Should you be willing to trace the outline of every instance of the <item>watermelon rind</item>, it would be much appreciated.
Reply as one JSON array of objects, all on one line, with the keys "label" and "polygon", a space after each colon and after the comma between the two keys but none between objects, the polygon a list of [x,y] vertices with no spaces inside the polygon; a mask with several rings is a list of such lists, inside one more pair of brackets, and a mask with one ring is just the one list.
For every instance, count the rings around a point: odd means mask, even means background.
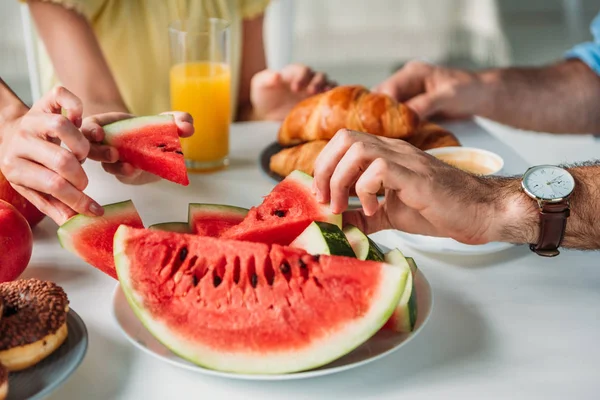
[{"label": "watermelon rind", "polygon": [[149,229],[166,231],[184,233],[190,233],[189,224],[186,222],[166,222],[154,224],[149,226]]},{"label": "watermelon rind", "polygon": [[405,257],[399,249],[394,249],[384,255],[385,262],[396,265],[402,266],[408,268],[411,272],[408,277],[408,281],[403,294],[393,314],[392,318],[393,324],[392,328],[399,333],[408,333],[413,331],[417,320],[417,296],[414,283],[417,267],[414,259]]},{"label": "watermelon rind", "polygon": [[210,214],[217,216],[222,216],[226,217],[233,216],[238,216],[242,218],[246,216],[249,210],[248,209],[236,206],[223,204],[203,203],[190,203],[188,206],[188,223],[192,229],[193,227],[194,215],[199,214],[205,215]]},{"label": "watermelon rind", "polygon": [[75,238],[80,230],[85,229],[92,225],[97,223],[102,220],[111,219],[118,219],[122,216],[134,214],[138,214],[137,210],[134,204],[130,199],[125,201],[109,204],[103,206],[104,211],[104,215],[100,216],[89,216],[81,214],[77,214],[69,219],[58,228],[57,233],[61,247],[70,252],[77,255],[78,254],[73,245],[73,238]]},{"label": "watermelon rind", "polygon": [[148,125],[152,125],[172,123],[174,120],[173,116],[169,114],[163,115],[154,115],[135,117],[130,118],[118,121],[105,125],[102,127],[105,134],[103,142],[110,145],[112,136],[117,136],[123,132],[128,132],[133,129],[138,129]]},{"label": "watermelon rind", "polygon": [[[313,201],[318,204],[318,208],[323,216],[326,216],[322,222],[327,222],[336,225],[341,229],[343,221],[342,220],[342,214],[336,214],[332,213],[329,204],[319,204],[315,196]],[[299,170],[293,170],[286,178],[286,180],[291,180],[300,184],[305,187],[310,191],[312,191],[313,177]]]},{"label": "watermelon rind", "polygon": [[343,231],[357,258],[361,260],[384,261],[384,256],[383,252],[372,239],[371,239],[357,227],[349,224],[344,227]]},{"label": "watermelon rind", "polygon": [[313,255],[320,254],[344,256],[356,258],[355,254],[351,246],[343,232],[337,225],[324,222],[313,221],[289,246],[302,249]]},{"label": "watermelon rind", "polygon": [[204,368],[232,373],[258,375],[286,374],[309,370],[328,364],[349,353],[368,340],[379,331],[392,315],[401,297],[411,272],[406,266],[380,263],[383,275],[380,286],[372,292],[372,306],[361,320],[348,324],[345,329],[339,330],[323,340],[314,341],[308,348],[272,354],[252,353],[250,348],[246,354],[228,353],[221,350],[216,351],[190,339],[182,337],[163,322],[153,318],[152,314],[144,307],[142,296],[135,289],[129,275],[131,265],[128,257],[125,253],[128,236],[132,229],[123,225],[118,228],[114,237],[114,249],[115,263],[121,287],[130,306],[140,321],[155,338],[180,357]]}]

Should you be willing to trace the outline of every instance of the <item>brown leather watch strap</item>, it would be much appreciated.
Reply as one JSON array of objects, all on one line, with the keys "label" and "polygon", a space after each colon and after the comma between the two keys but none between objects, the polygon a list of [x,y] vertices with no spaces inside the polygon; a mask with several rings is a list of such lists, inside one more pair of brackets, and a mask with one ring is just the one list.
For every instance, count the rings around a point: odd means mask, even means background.
[{"label": "brown leather watch strap", "polygon": [[529,245],[531,250],[542,256],[551,257],[557,256],[560,253],[558,249],[560,246],[564,237],[567,219],[570,214],[569,202],[565,201],[558,203],[546,203],[542,205],[540,212],[540,234],[538,243]]}]

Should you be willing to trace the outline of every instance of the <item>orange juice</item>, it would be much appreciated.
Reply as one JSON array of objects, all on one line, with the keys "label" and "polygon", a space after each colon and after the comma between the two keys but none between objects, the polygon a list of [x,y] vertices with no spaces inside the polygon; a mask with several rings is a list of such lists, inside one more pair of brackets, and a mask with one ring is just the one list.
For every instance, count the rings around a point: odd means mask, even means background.
[{"label": "orange juice", "polygon": [[230,72],[227,63],[208,62],[193,62],[177,64],[172,67],[170,73],[170,85],[172,110],[189,112],[194,120],[195,133],[192,137],[181,139],[183,152],[190,170],[214,169],[226,165],[229,149],[229,129],[231,114],[230,87]]}]

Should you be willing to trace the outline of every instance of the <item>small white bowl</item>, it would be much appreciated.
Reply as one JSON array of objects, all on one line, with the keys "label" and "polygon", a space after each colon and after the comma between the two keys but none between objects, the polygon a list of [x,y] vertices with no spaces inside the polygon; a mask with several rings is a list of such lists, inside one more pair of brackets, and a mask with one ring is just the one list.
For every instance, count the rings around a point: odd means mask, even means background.
[{"label": "small white bowl", "polygon": [[497,154],[487,150],[470,147],[453,146],[451,147],[445,147],[426,150],[426,152],[456,167],[467,171],[474,174],[483,175],[494,175],[500,173],[504,167],[504,159]]}]

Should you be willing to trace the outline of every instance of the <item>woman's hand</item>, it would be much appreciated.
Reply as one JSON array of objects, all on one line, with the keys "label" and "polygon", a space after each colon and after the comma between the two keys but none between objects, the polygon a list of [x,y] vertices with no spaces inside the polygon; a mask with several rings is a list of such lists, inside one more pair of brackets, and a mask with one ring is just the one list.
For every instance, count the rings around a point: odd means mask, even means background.
[{"label": "woman's hand", "polygon": [[306,66],[298,64],[290,64],[279,72],[267,69],[258,73],[252,77],[250,95],[255,120],[283,120],[293,107],[299,102],[311,96],[328,90],[336,86],[335,82],[328,80],[326,74],[314,71]]},{"label": "woman's hand", "polygon": [[[353,224],[368,234],[385,229],[396,229],[411,233],[452,238],[466,244],[481,244],[498,238],[512,199],[511,194],[518,195],[518,184],[517,180],[485,179],[469,174],[451,166],[401,140],[382,137],[341,129],[320,153],[315,163],[314,178],[314,190],[320,202],[329,202],[334,213],[344,213],[344,222]],[[347,211],[349,191],[353,186],[363,206],[362,210]],[[376,193],[385,188],[385,199],[380,205]]]},{"label": "woman's hand", "polygon": [[[116,176],[118,180],[124,183],[136,185],[144,184],[160,180],[158,176],[141,170],[134,167],[129,163],[120,161],[118,152],[116,148],[101,143],[104,138],[104,131],[102,127],[108,124],[122,120],[134,117],[134,115],[120,112],[112,112],[91,116],[84,119],[81,128],[84,135],[88,138],[91,143],[89,154],[90,159],[101,162],[103,169],[107,172]],[[164,114],[170,114],[174,116],[175,122],[178,128],[179,137],[190,137],[194,132],[193,119],[190,114],[183,112],[165,112]]]},{"label": "woman's hand", "polygon": [[[58,86],[33,105],[29,111],[25,108],[20,112],[7,116],[7,121],[0,126],[0,170],[16,191],[26,198],[42,212],[61,225],[69,218],[78,213],[94,216],[103,214],[103,208],[83,192],[88,184],[88,179],[81,165],[88,156],[91,145],[79,129],[82,122],[82,105],[80,99],[63,87]],[[60,114],[64,110],[66,117]],[[61,143],[67,147],[61,147]]]}]

